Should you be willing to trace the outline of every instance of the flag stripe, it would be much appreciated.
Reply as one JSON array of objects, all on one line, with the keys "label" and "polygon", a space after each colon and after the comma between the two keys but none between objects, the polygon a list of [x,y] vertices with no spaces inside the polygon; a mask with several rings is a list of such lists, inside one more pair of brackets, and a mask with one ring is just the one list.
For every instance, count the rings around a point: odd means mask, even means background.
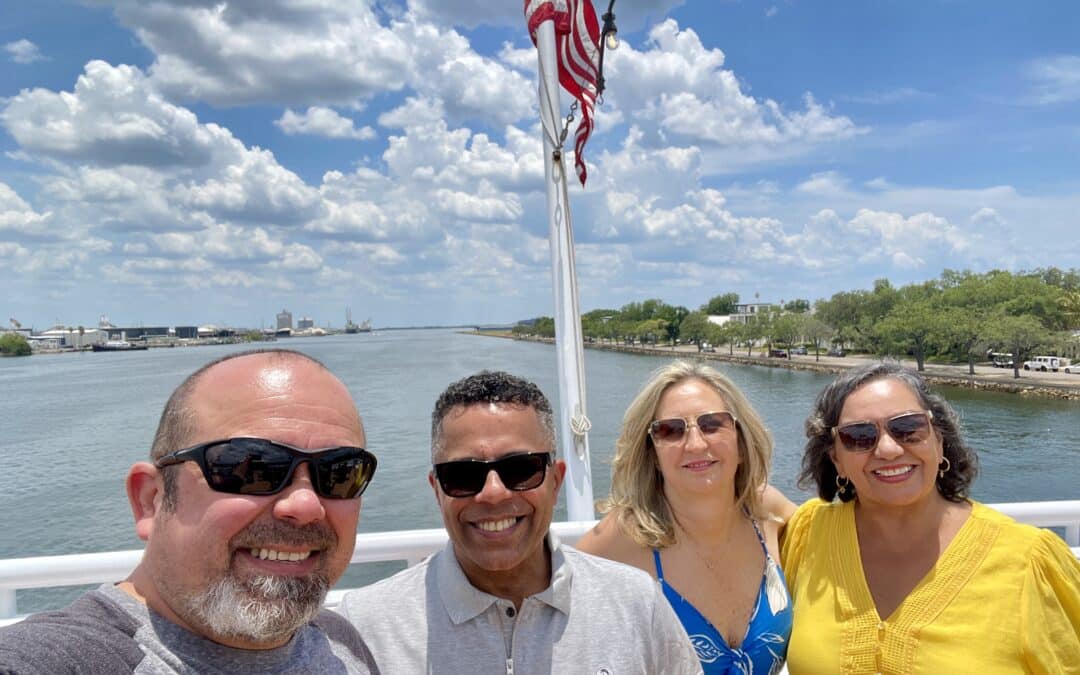
[{"label": "flag stripe", "polygon": [[585,184],[587,173],[584,157],[584,147],[593,129],[593,110],[597,94],[599,43],[600,30],[591,0],[524,0],[524,10],[530,36],[536,44],[536,28],[545,21],[555,21],[556,49],[560,84],[572,96],[579,101],[581,120],[575,134],[575,168],[581,184]]}]

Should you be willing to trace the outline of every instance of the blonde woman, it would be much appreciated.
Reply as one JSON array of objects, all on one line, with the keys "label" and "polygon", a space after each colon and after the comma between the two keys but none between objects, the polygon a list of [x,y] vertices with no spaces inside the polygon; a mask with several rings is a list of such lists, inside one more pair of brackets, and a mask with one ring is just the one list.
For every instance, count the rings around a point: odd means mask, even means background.
[{"label": "blonde woman", "polygon": [[773,673],[782,669],[792,622],[790,601],[779,566],[778,523],[763,514],[762,491],[767,483],[773,439],[745,397],[730,380],[704,364],[677,361],[656,371],[627,409],[614,460],[611,494],[599,507],[607,515],[578,542],[581,550],[638,567],[657,578],[694,644],[705,673]]}]

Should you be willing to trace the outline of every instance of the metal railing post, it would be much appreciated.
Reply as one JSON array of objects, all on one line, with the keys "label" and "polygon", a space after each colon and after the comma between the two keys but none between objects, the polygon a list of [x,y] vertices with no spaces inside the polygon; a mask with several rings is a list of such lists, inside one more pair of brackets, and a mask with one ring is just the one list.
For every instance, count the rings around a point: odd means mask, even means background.
[{"label": "metal railing post", "polygon": [[0,590],[0,619],[17,617],[17,609],[16,590],[5,588]]}]

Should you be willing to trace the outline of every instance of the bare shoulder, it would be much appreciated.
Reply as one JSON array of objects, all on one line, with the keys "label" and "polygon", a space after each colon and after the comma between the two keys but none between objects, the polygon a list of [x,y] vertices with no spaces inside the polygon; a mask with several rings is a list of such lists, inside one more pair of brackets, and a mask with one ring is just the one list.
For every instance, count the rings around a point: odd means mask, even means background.
[{"label": "bare shoulder", "polygon": [[771,484],[766,484],[761,490],[760,495],[763,509],[769,520],[778,522],[781,526],[788,521],[797,509],[797,505],[789,499],[779,490]]},{"label": "bare shoulder", "polygon": [[574,546],[580,551],[637,567],[651,573],[652,569],[651,560],[648,550],[638,544],[622,529],[613,513],[609,513],[600,520],[597,525],[582,536]]}]

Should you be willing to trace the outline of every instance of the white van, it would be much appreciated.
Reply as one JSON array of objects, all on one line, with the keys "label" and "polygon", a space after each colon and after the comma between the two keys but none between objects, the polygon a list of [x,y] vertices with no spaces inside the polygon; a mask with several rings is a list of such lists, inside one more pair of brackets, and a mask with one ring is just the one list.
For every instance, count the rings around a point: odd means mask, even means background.
[{"label": "white van", "polygon": [[1068,358],[1053,356],[1035,356],[1030,360],[1025,362],[1023,366],[1024,370],[1036,370],[1044,372],[1050,370],[1057,373],[1059,369],[1070,365],[1070,361]]}]

